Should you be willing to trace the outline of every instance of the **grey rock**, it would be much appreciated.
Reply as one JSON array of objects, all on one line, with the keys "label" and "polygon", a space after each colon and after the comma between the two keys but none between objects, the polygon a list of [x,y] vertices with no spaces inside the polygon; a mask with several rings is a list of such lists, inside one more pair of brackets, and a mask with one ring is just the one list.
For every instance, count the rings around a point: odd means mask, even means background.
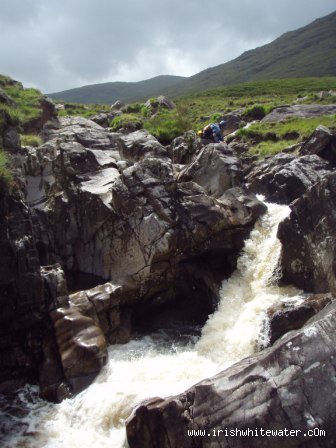
[{"label": "grey rock", "polygon": [[324,179],[310,188],[307,192],[291,205],[291,215],[279,225],[278,236],[282,244],[281,267],[284,281],[294,284],[306,291],[318,293],[331,292],[336,293],[335,259],[336,247],[336,236],[335,232],[336,224],[335,208],[336,204],[336,173],[332,173]]},{"label": "grey rock", "polygon": [[192,162],[188,165],[178,174],[178,182],[188,181],[192,181],[203,187],[207,194],[217,197],[221,196],[227,189],[242,185],[243,181],[243,176],[242,167],[238,158],[232,154],[232,152],[225,143],[218,144],[210,144],[204,147],[197,155]]},{"label": "grey rock", "polygon": [[290,117],[307,118],[318,117],[318,116],[334,114],[336,113],[336,104],[325,105],[315,104],[298,104],[290,106],[284,106],[278,107],[274,109],[268,114],[263,118],[262,122],[282,121],[283,120]]},{"label": "grey rock", "polygon": [[[336,305],[334,303],[318,314],[300,330],[292,332],[275,343],[272,347],[239,362],[212,378],[202,381],[182,394],[164,399],[156,398],[139,405],[127,421],[127,439],[130,448],[191,448],[196,446],[200,448],[220,447],[225,448],[251,448],[270,447],[270,441],[272,448],[307,447],[307,448],[334,447],[336,442],[336,434],[334,420],[336,405],[334,389],[336,361],[336,334],[334,330],[336,315]],[[253,430],[253,435],[237,437],[237,433],[230,434],[230,430],[248,431]],[[281,437],[267,437],[266,430],[283,430]],[[193,437],[188,435],[188,430],[204,430],[204,436]],[[326,431],[324,437],[314,437],[314,428]],[[299,431],[285,435],[285,427],[288,431],[292,429]]]},{"label": "grey rock", "polygon": [[305,141],[301,147],[300,152],[301,155],[312,154],[317,154],[322,158],[329,161],[334,165],[336,165],[336,134],[326,127],[324,126],[318,126],[312,135]]},{"label": "grey rock", "polygon": [[332,166],[326,161],[315,155],[307,155],[300,157],[284,153],[280,153],[273,157],[263,161],[252,169],[247,176],[246,180],[249,187],[253,192],[264,195],[267,201],[283,204],[288,204],[302,195],[313,185],[322,179],[331,172]]},{"label": "grey rock", "polygon": [[267,310],[267,314],[262,332],[268,336],[262,339],[267,340],[267,345],[271,345],[278,339],[290,331],[300,329],[311,317],[315,315],[335,299],[330,293],[325,294],[305,295],[294,301],[283,301],[274,305]]},{"label": "grey rock", "polygon": [[156,138],[151,135],[145,130],[139,130],[123,136],[121,136],[118,142],[118,146],[121,158],[134,162],[136,162],[148,157],[157,158],[168,158],[168,153],[166,149],[160,144]]}]

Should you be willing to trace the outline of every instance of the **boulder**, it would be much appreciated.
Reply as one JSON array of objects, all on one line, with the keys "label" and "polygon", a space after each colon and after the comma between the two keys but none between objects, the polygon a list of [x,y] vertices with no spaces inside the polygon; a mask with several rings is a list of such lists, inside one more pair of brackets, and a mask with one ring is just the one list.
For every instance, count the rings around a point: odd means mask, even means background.
[{"label": "boulder", "polygon": [[185,164],[190,163],[193,157],[198,153],[202,146],[199,139],[194,131],[190,131],[174,139],[171,143],[168,151],[173,163],[176,164]]},{"label": "boulder", "polygon": [[321,125],[316,128],[316,129],[312,135],[305,141],[301,147],[300,152],[301,155],[311,154],[315,154],[326,160],[330,161],[335,167],[336,163],[336,134],[326,127]]},{"label": "boulder", "polygon": [[[322,446],[326,448],[334,448],[336,441],[336,434],[334,422],[336,407],[334,388],[336,361],[336,334],[334,330],[336,315],[336,306],[334,302],[319,313],[301,329],[290,333],[278,341],[271,347],[257,354],[242,360],[212,378],[204,380],[177,396],[165,398],[155,398],[139,405],[127,421],[127,439],[130,448],[192,448],[229,447],[250,448],[270,447],[275,448],[303,447],[318,448]],[[323,435],[317,436],[320,430],[324,431]],[[270,431],[282,431],[276,435]]]},{"label": "boulder", "polygon": [[319,117],[317,116],[336,114],[336,104],[323,105],[319,104],[297,104],[290,106],[284,106],[278,107],[274,109],[268,114],[263,118],[262,122],[282,121],[287,118],[293,117],[304,118],[308,118]]},{"label": "boulder", "polygon": [[222,118],[225,122],[224,131],[224,135],[228,135],[236,131],[240,128],[246,125],[246,122],[242,119],[240,115],[235,113],[231,113],[223,116]]},{"label": "boulder", "polygon": [[146,101],[145,106],[153,111],[155,111],[161,108],[169,109],[170,110],[176,108],[176,107],[175,103],[170,100],[166,97],[162,95],[160,97],[154,98],[149,99]]},{"label": "boulder", "polygon": [[254,192],[264,195],[266,200],[270,202],[276,202],[282,204],[288,204],[302,195],[313,185],[322,179],[331,172],[332,166],[326,161],[316,155],[307,155],[300,157],[284,153],[280,153],[261,162],[250,171],[246,178],[249,188]]},{"label": "boulder", "polygon": [[111,109],[114,110],[118,110],[118,111],[123,107],[126,105],[122,102],[123,101],[117,100],[111,105]]},{"label": "boulder", "polygon": [[233,187],[242,185],[243,181],[243,177],[242,167],[239,160],[232,152],[224,142],[219,144],[210,144],[201,149],[193,161],[182,170],[178,176],[178,182],[188,181],[192,181],[203,187],[207,194],[217,197],[221,196],[225,191]]},{"label": "boulder", "polygon": [[122,159],[128,160],[132,162],[137,162],[145,158],[151,157],[156,158],[168,158],[168,153],[166,149],[160,144],[156,138],[151,135],[145,130],[140,130],[131,133],[127,135],[121,136],[118,142],[118,146],[120,155]]},{"label": "boulder", "polygon": [[58,347],[65,378],[71,386],[71,392],[76,393],[88,386],[99,372],[107,360],[107,356],[106,341],[103,333],[99,326],[90,318],[69,307],[57,308],[57,309],[51,313],[53,323]]},{"label": "boulder", "polygon": [[294,284],[305,291],[317,293],[331,292],[336,293],[335,255],[336,251],[336,218],[335,214],[336,200],[336,173],[332,173],[310,188],[307,192],[291,205],[291,215],[279,225],[278,236],[282,244],[281,267],[283,281]]},{"label": "boulder", "polygon": [[290,331],[300,329],[309,319],[320,311],[334,300],[334,298],[330,293],[324,294],[306,295],[295,301],[285,301],[274,305],[267,310],[267,314],[264,326],[263,333],[267,334],[266,338],[268,345],[272,345],[275,341]]}]

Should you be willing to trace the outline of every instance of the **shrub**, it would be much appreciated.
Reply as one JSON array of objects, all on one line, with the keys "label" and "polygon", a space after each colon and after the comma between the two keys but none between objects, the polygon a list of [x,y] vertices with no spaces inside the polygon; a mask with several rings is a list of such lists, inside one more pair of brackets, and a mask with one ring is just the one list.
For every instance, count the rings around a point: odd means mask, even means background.
[{"label": "shrub", "polygon": [[133,114],[125,114],[118,116],[111,120],[110,125],[112,131],[117,131],[123,128],[125,128],[131,130],[138,130],[143,128],[143,122],[137,115]]},{"label": "shrub", "polygon": [[168,111],[163,111],[152,118],[145,123],[144,127],[162,143],[166,144],[171,142],[175,138],[183,134],[192,128],[190,120],[188,117],[187,110],[185,105],[178,105],[176,109]]},{"label": "shrub", "polygon": [[5,153],[1,148],[0,151],[0,182],[4,182],[5,184],[9,184],[12,180],[12,175],[7,166],[8,165],[8,161],[7,157]]},{"label": "shrub", "polygon": [[26,134],[25,135],[21,135],[21,144],[24,146],[30,146],[37,147],[41,145],[42,144],[42,140],[38,135]]},{"label": "shrub", "polygon": [[141,112],[144,105],[140,103],[132,103],[134,104],[129,104],[124,106],[122,110],[123,110],[124,113],[137,113]]},{"label": "shrub", "polygon": [[265,117],[266,113],[265,107],[261,105],[253,105],[252,107],[246,108],[242,116],[243,116],[244,119],[249,120],[259,120]]}]

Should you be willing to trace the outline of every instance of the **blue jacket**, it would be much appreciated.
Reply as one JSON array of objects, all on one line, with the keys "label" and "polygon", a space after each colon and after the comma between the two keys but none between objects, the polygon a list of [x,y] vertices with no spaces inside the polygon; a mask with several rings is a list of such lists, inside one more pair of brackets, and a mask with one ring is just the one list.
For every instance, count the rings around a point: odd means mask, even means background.
[{"label": "blue jacket", "polygon": [[211,126],[213,137],[215,142],[223,141],[223,136],[221,135],[221,131],[219,125],[217,124],[213,124],[209,125]]}]

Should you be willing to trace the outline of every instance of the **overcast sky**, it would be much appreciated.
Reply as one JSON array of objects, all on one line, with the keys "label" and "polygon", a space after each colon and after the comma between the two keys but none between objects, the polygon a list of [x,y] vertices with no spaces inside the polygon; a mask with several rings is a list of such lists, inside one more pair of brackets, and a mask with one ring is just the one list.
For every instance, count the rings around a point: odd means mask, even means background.
[{"label": "overcast sky", "polygon": [[111,81],[137,81],[163,74],[189,76],[209,67],[218,65],[239,56],[242,52],[270,42],[284,32],[296,29],[336,10],[336,0],[133,0],[0,0],[0,73],[8,75],[22,82],[26,87],[33,86],[49,93],[89,84]]}]

